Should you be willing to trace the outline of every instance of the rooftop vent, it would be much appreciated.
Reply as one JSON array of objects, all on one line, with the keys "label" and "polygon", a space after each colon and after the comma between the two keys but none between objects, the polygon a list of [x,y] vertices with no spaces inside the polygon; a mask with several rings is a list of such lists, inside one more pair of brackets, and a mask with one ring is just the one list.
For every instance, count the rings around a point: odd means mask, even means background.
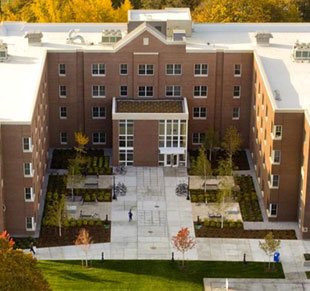
[{"label": "rooftop vent", "polygon": [[1,39],[0,42],[0,62],[3,62],[7,60],[8,58],[8,48],[6,43],[4,43]]},{"label": "rooftop vent", "polygon": [[112,44],[117,42],[122,39],[122,37],[121,30],[117,30],[111,29],[112,30],[105,29],[107,30],[103,30],[102,35],[102,44]]},{"label": "rooftop vent", "polygon": [[41,45],[41,40],[43,36],[42,32],[40,31],[34,31],[30,32],[27,32],[25,36],[25,38],[28,38],[28,44],[31,45]]},{"label": "rooftop vent", "polygon": [[257,45],[262,46],[269,46],[270,44],[270,38],[273,38],[272,34],[268,32],[257,32],[255,36]]},{"label": "rooftop vent", "polygon": [[[69,32],[68,38],[67,39],[67,43],[70,44],[85,44],[85,42],[84,38],[80,35],[76,35],[77,32],[79,32],[79,29],[71,29]],[[77,41],[79,42],[76,42]]]},{"label": "rooftop vent", "polygon": [[299,41],[297,40],[293,48],[293,56],[294,60],[298,62],[302,62],[307,61],[305,62],[310,62],[310,43],[299,43]]},{"label": "rooftop vent", "polygon": [[278,101],[281,101],[281,97],[280,92],[278,89],[275,89],[274,92],[275,99]]},{"label": "rooftop vent", "polygon": [[173,40],[176,41],[184,41],[184,40],[186,36],[186,31],[184,30],[179,29],[175,29],[174,31],[173,29]]}]

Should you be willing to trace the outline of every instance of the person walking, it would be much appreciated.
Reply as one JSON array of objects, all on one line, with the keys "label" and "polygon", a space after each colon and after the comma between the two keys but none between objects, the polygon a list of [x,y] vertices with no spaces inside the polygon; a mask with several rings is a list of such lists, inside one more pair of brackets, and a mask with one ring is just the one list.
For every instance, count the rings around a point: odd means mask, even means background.
[{"label": "person walking", "polygon": [[132,221],[133,214],[131,210],[131,208],[128,213],[129,218],[129,222]]},{"label": "person walking", "polygon": [[34,253],[32,254],[35,255],[36,254],[34,249],[34,245],[32,241],[30,244],[30,252]]}]

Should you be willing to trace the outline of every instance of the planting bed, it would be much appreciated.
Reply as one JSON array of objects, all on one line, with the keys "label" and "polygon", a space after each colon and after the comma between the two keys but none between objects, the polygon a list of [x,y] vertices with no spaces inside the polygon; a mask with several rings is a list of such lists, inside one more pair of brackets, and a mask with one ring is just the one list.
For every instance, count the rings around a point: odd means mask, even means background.
[{"label": "planting bed", "polygon": [[73,245],[75,240],[77,237],[80,229],[84,228],[88,230],[93,242],[93,243],[97,243],[110,242],[111,222],[109,221],[102,221],[94,220],[91,222],[96,225],[83,225],[86,224],[90,224],[91,220],[79,220],[74,222],[81,221],[81,225],[71,226],[62,228],[62,234],[61,238],[58,234],[58,227],[42,227],[39,240],[37,240],[36,245],[38,247],[49,247],[58,246]]},{"label": "planting bed", "polygon": [[[246,153],[244,150],[243,150],[236,152],[237,153],[233,156],[233,160],[234,170],[248,170],[250,169],[247,158]],[[218,150],[213,152],[212,156],[211,165],[212,170],[217,170],[218,166],[220,160],[227,159],[227,155],[225,151],[223,150]],[[198,150],[188,152],[190,153],[190,158],[196,158],[198,155]],[[207,157],[209,157],[208,154]]]},{"label": "planting bed", "polygon": [[[84,202],[111,202],[112,198],[112,190],[110,189],[88,189],[80,188],[78,189],[74,189],[74,195],[77,196],[82,196]],[[49,178],[48,186],[47,191],[47,201],[53,193],[61,193],[71,197],[71,189],[67,189],[66,187],[65,180],[65,176],[59,175],[50,175]]]},{"label": "planting bed", "polygon": [[245,230],[239,227],[228,227],[221,229],[220,227],[220,223],[215,227],[207,227],[202,224],[200,228],[197,227],[197,222],[195,222],[195,233],[196,237],[222,238],[240,238],[259,239],[263,239],[269,232],[273,232],[274,238],[279,239],[290,239],[288,240],[297,239],[296,235],[294,230]]},{"label": "planting bed", "polygon": [[[235,184],[239,186],[240,191],[233,190],[232,195],[235,201],[239,203],[239,205],[243,221],[263,221],[261,212],[257,196],[255,190],[253,182],[251,176],[246,176],[234,176]],[[190,189],[191,197],[191,202],[196,203],[196,202],[201,203],[205,203],[205,201],[212,203],[218,201],[217,194],[218,196],[218,190],[212,190],[206,191],[206,194],[204,194],[204,190],[200,189]]]},{"label": "planting bed", "polygon": [[[104,150],[87,150],[86,157],[87,157],[87,161],[84,166],[83,173],[90,175],[94,175],[98,174],[103,175],[108,175],[112,173],[110,166],[109,156],[104,156]],[[73,149],[55,149],[53,152],[53,156],[51,166],[52,169],[68,169],[68,163],[69,159],[75,158],[76,151]]]}]

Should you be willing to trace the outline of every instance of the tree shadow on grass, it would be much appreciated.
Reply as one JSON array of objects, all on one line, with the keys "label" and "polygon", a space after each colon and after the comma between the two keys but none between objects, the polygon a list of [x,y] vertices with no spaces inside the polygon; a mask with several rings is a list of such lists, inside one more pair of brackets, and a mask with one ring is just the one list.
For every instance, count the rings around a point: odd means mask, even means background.
[{"label": "tree shadow on grass", "polygon": [[94,282],[99,283],[120,283],[119,281],[113,280],[108,280],[101,277],[100,279],[98,276],[82,273],[78,271],[66,270],[62,270],[59,276],[67,280],[77,281],[81,281],[81,280],[94,283]]}]

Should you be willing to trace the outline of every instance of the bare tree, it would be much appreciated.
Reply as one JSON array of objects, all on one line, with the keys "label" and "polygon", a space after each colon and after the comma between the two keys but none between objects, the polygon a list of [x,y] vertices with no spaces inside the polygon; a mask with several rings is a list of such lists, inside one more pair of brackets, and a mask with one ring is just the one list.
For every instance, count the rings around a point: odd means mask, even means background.
[{"label": "bare tree", "polygon": [[219,146],[219,136],[217,132],[216,132],[211,128],[209,128],[206,133],[205,140],[204,139],[204,144],[206,148],[209,152],[209,160],[211,163],[212,157],[212,153],[215,147]]},{"label": "bare tree", "polygon": [[[80,230],[77,238],[75,241],[75,245],[81,247],[85,254],[85,267],[88,267],[88,251],[92,242],[92,238],[90,236],[88,231],[84,228],[83,228],[81,229]],[[83,259],[82,261],[82,267],[83,265]]]},{"label": "bare tree", "polygon": [[233,156],[240,148],[242,141],[240,134],[237,129],[233,126],[230,126],[226,131],[222,142],[222,146],[226,151],[228,153],[229,159],[231,166],[231,168],[233,168],[233,164],[232,159]]}]

